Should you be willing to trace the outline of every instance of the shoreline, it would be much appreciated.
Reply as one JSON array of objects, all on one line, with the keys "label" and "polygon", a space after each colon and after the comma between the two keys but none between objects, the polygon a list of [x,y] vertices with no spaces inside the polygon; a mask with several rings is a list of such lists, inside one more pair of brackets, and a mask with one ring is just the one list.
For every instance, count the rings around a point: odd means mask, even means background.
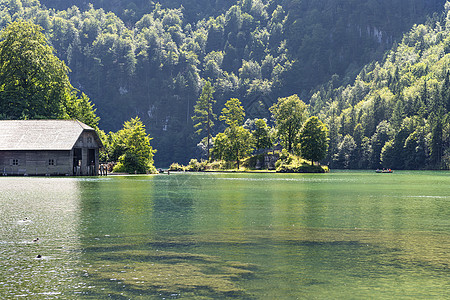
[{"label": "shoreline", "polygon": [[[240,173],[245,174],[243,173],[264,174],[324,174],[328,172],[278,172],[275,170],[212,170],[192,171],[178,171],[172,170],[174,171],[170,171],[170,173]],[[164,173],[159,173],[162,174],[167,174],[167,171],[164,171]]]}]

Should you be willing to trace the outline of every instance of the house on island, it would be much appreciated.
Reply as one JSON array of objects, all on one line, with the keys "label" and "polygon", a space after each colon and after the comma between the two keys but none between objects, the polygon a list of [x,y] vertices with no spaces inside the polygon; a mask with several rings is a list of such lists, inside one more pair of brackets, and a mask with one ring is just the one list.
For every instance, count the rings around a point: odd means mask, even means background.
[{"label": "house on island", "polygon": [[6,120],[0,122],[0,175],[23,175],[58,176],[62,175],[79,176],[97,176],[99,167],[99,149],[103,147],[101,140],[94,129],[77,120]]}]

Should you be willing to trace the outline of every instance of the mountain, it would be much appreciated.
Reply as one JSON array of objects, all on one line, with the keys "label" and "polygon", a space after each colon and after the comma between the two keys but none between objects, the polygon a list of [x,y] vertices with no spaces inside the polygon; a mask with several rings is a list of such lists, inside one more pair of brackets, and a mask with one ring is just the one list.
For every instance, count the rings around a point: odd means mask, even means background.
[{"label": "mountain", "polygon": [[[159,2],[118,0],[104,1],[0,0],[0,26],[4,27],[10,21],[19,18],[29,19],[42,26],[51,44],[55,47],[57,54],[71,69],[70,79],[73,85],[88,95],[96,105],[98,114],[101,118],[100,127],[106,130],[118,130],[123,122],[138,115],[147,126],[147,130],[154,139],[151,144],[160,151],[154,156],[157,166],[164,166],[174,161],[185,162],[196,154],[196,148],[199,138],[193,134],[191,117],[194,105],[201,91],[202,78],[208,79],[215,85],[216,113],[230,97],[240,98],[246,110],[247,117],[269,117],[268,108],[279,98],[298,93],[307,103],[311,95],[311,90],[333,78],[332,85],[351,84],[364,65],[374,60],[381,60],[383,56],[413,25],[425,22],[428,16],[441,11],[445,0],[371,0],[367,1],[347,0],[285,0],[197,1],[169,0]],[[317,111],[327,114],[320,105],[315,105]],[[331,98],[322,97],[321,101],[326,104]]]},{"label": "mountain", "polygon": [[447,2],[443,14],[437,15],[423,24],[416,25],[386,54],[384,59],[365,66],[353,83],[345,86],[337,86],[331,81],[317,90],[310,99],[313,113],[325,120],[330,129],[330,148],[328,161],[334,168],[370,168],[421,169],[450,169],[450,2]]}]

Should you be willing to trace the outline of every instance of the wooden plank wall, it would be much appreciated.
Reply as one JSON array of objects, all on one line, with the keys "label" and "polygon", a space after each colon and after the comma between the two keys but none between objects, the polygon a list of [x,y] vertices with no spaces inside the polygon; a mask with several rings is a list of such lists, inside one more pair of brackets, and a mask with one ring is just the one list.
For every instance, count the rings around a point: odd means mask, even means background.
[{"label": "wooden plank wall", "polygon": [[[45,175],[49,176],[66,175],[73,175],[72,164],[73,164],[71,151],[0,151],[0,175]],[[53,160],[54,165],[49,164],[49,160]],[[13,164],[18,161],[18,166]]]}]

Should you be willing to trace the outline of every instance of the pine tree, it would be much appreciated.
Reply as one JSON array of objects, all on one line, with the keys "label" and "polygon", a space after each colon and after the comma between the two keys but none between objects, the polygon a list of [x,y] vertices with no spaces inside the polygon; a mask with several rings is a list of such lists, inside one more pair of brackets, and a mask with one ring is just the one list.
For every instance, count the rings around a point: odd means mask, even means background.
[{"label": "pine tree", "polygon": [[210,140],[212,136],[211,133],[211,129],[214,125],[213,121],[216,117],[213,111],[213,105],[216,101],[213,99],[214,89],[209,81],[205,81],[205,83],[202,89],[202,92],[194,108],[194,116],[191,118],[194,122],[194,129],[198,129],[195,132],[200,135],[206,133],[207,147],[207,160],[211,159],[210,158]]}]

